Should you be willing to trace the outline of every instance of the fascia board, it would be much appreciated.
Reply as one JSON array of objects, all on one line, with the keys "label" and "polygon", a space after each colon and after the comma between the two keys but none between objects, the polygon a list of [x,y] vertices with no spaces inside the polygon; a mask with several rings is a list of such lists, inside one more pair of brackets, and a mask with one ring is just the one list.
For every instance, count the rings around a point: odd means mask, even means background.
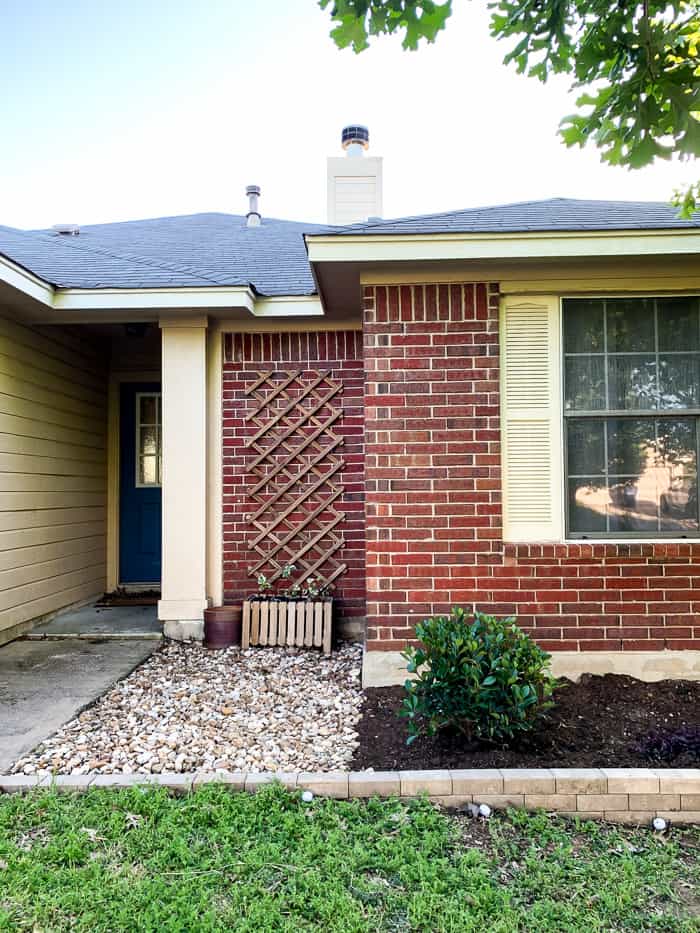
[{"label": "fascia board", "polygon": [[0,255],[0,281],[30,297],[48,307],[53,307],[54,290],[53,286],[27,270],[4,257]]},{"label": "fascia board", "polygon": [[651,255],[676,255],[700,253],[700,230],[674,231],[613,231],[551,233],[439,234],[433,235],[305,236],[310,262],[382,262],[491,259],[531,259],[538,258]]},{"label": "fascia board", "polygon": [[324,311],[320,299],[316,294],[312,296],[295,296],[257,297],[252,313],[257,317],[297,317],[324,316]]},{"label": "fascia board", "polygon": [[143,289],[56,289],[53,305],[55,311],[89,310],[128,310],[214,308],[242,307],[254,314],[255,297],[251,289],[244,287],[212,287],[208,288]]}]

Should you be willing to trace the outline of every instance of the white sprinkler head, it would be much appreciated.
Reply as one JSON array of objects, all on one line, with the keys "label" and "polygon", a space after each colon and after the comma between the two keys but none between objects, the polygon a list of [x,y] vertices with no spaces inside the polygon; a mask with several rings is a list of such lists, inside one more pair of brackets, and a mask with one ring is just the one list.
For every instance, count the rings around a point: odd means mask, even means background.
[{"label": "white sprinkler head", "polygon": [[479,815],[484,818],[489,818],[492,812],[491,808],[485,804],[481,804],[478,809]]},{"label": "white sprinkler head", "polygon": [[655,817],[652,821],[652,826],[655,831],[660,832],[666,830],[668,825],[666,820],[660,817]]},{"label": "white sprinkler head", "polygon": [[306,803],[312,802],[314,796],[312,792],[308,790],[304,790],[301,796],[301,800]]}]

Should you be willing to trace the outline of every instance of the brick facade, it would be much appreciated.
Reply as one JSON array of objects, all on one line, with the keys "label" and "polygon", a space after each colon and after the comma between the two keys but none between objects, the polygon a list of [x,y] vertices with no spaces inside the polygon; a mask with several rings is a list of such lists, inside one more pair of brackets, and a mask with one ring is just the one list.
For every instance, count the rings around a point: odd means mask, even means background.
[{"label": "brick facade", "polygon": [[312,333],[225,334],[224,339],[223,391],[223,556],[225,602],[239,601],[256,589],[255,581],[248,573],[254,558],[249,546],[254,531],[247,517],[255,506],[247,492],[256,482],[249,470],[252,454],[243,445],[258,429],[245,417],[254,409],[254,400],[246,394],[246,388],[253,384],[262,370],[302,370],[306,379],[322,370],[330,370],[330,378],[341,382],[343,389],[333,402],[342,406],[342,417],[333,424],[334,434],[342,436],[342,446],[337,449],[344,463],[339,479],[344,491],[335,506],[346,516],[337,529],[345,543],[338,556],[347,566],[347,571],[337,580],[333,591],[339,618],[344,621],[365,622],[363,399],[362,335],[360,330]]},{"label": "brick facade", "polygon": [[412,637],[415,621],[458,604],[516,616],[547,650],[623,650],[700,649],[700,543],[606,544],[503,544],[502,535],[499,390],[498,287],[491,283],[448,285],[394,285],[364,287],[367,610],[367,648],[377,650],[398,650]]}]

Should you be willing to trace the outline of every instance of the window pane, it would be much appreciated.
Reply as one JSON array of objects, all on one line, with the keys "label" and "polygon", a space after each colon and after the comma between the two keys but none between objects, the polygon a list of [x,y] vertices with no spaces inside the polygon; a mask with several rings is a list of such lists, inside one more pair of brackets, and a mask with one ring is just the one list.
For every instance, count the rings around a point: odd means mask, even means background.
[{"label": "window pane", "polygon": [[625,479],[610,480],[609,489],[610,502],[608,519],[610,532],[624,533],[637,532],[650,534],[658,532],[658,508],[655,484],[648,482],[648,476]]},{"label": "window pane", "polygon": [[700,315],[698,298],[686,298],[657,299],[658,327],[659,350],[674,350],[685,351],[700,350]]},{"label": "window pane", "polygon": [[604,533],[608,529],[606,520],[609,498],[605,480],[599,477],[569,479],[569,530],[574,533]]},{"label": "window pane", "polygon": [[672,409],[692,408],[699,407],[700,379],[700,354],[676,354],[667,356],[659,355],[660,407]]},{"label": "window pane", "polygon": [[152,485],[158,483],[157,460],[156,456],[146,456],[140,458],[139,465],[139,483],[142,485]]},{"label": "window pane", "polygon": [[566,353],[602,352],[604,348],[604,333],[603,300],[593,300],[571,299],[563,301],[564,317],[564,347]]},{"label": "window pane", "polygon": [[152,395],[150,396],[141,396],[140,401],[140,412],[139,423],[144,424],[153,425],[157,424],[157,412],[156,397]]},{"label": "window pane", "polygon": [[607,425],[608,445],[608,473],[614,477],[622,477],[637,476],[648,468],[653,467],[656,453],[656,443],[655,424],[653,419],[627,419],[608,419]]},{"label": "window pane", "polygon": [[654,356],[630,356],[608,357],[608,390],[609,394],[608,405],[609,409],[616,410],[656,409],[658,401],[656,378],[656,365]]},{"label": "window pane", "polygon": [[657,426],[658,439],[657,478],[659,491],[660,525],[662,531],[675,531],[679,533],[694,533],[698,531],[697,471],[697,422],[689,420],[680,421],[660,420]]},{"label": "window pane", "polygon": [[590,357],[569,357],[566,361],[565,388],[565,406],[567,410],[592,411],[605,409],[605,359],[602,355]]},{"label": "window pane", "polygon": [[607,300],[607,352],[633,352],[654,350],[654,303],[652,299],[625,299]]},{"label": "window pane", "polygon": [[140,430],[140,453],[146,455],[153,455],[157,453],[157,427],[142,427]]},{"label": "window pane", "polygon": [[575,476],[602,474],[605,470],[605,441],[604,436],[605,430],[604,421],[595,419],[572,419],[567,422],[568,434],[568,475]]}]

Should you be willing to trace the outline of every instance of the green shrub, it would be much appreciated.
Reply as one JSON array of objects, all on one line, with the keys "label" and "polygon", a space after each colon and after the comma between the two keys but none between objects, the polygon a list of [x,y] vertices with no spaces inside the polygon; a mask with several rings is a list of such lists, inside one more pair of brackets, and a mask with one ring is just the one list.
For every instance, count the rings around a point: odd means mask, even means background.
[{"label": "green shrub", "polygon": [[448,726],[456,728],[469,739],[503,740],[532,729],[543,712],[553,706],[552,693],[560,685],[549,670],[550,656],[516,625],[513,618],[499,619],[476,611],[470,619],[462,608],[454,608],[450,616],[431,617],[416,626],[416,634],[422,645],[404,652],[409,673],[417,673],[417,679],[405,681],[406,696],[399,714],[409,719],[409,743],[422,734],[432,735]]}]

